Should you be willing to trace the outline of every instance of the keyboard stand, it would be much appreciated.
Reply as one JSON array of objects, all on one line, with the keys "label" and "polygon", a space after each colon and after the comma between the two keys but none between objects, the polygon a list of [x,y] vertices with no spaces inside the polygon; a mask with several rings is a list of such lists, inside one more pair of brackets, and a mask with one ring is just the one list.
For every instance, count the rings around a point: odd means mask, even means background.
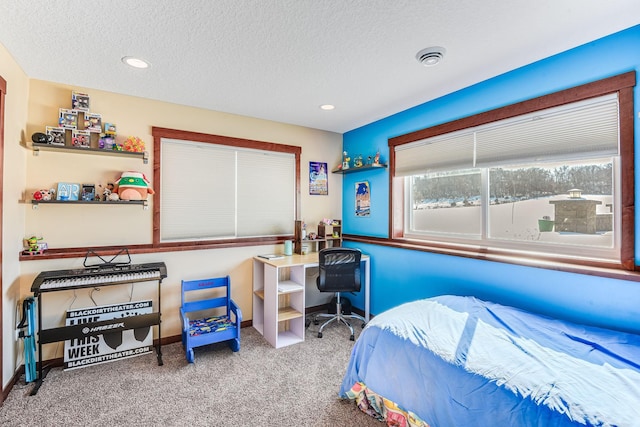
[{"label": "keyboard stand", "polygon": [[[43,344],[59,342],[81,337],[82,338],[104,334],[100,327],[109,326],[109,332],[115,332],[146,327],[158,326],[158,333],[157,344],[155,345],[158,365],[163,366],[161,346],[161,284],[163,275],[158,278],[137,281],[148,281],[157,280],[157,293],[158,307],[157,312],[121,318],[46,329],[43,329],[42,320],[42,291],[38,290],[34,291],[38,299],[37,303],[38,317],[38,376],[30,395],[36,395],[51,367],[44,368],[42,358],[42,348]],[[133,280],[129,282],[107,283],[94,284],[89,287],[99,287],[103,286],[129,284],[137,280]],[[59,289],[47,289],[47,292],[63,291],[65,290],[86,288],[89,286],[79,286],[77,287],[67,287]],[[96,328],[95,332],[85,333],[81,330]]]}]

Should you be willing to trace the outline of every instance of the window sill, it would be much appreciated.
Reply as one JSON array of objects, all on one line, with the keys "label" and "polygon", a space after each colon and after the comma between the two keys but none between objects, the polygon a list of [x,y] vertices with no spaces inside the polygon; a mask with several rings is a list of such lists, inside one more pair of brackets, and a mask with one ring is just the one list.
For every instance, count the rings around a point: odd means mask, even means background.
[{"label": "window sill", "polygon": [[[157,245],[148,244],[138,245],[130,245],[126,247],[130,254],[140,254],[202,250],[217,249],[233,247],[255,246],[279,244],[283,244],[287,240],[292,240],[294,236],[279,236],[275,237],[212,241],[169,243],[164,243]],[[19,254],[19,261],[29,261],[71,258],[84,258],[89,250],[93,250],[105,256],[114,255],[123,248],[120,246],[105,246],[97,247],[94,246],[90,247],[65,248],[47,249],[43,254],[35,255]]]},{"label": "window sill", "polygon": [[442,245],[398,239],[379,238],[344,234],[343,240],[426,252],[511,264],[581,274],[631,281],[640,282],[640,272],[636,270],[634,266],[628,267],[620,263],[602,261],[598,262],[578,259],[574,260],[562,259],[533,255],[529,257],[521,254],[508,253],[484,247]]}]

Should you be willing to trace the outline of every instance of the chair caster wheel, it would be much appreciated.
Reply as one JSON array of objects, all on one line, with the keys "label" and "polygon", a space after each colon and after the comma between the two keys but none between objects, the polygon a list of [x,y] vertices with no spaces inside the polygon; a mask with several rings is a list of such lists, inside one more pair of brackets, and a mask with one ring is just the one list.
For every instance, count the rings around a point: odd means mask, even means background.
[{"label": "chair caster wheel", "polygon": [[350,341],[355,341],[354,335],[351,335],[350,337]]},{"label": "chair caster wheel", "polygon": [[322,338],[322,336],[323,336],[321,332],[318,333],[318,338]]},{"label": "chair caster wheel", "polygon": [[316,319],[313,321],[314,325],[318,325],[319,323],[320,322]]}]

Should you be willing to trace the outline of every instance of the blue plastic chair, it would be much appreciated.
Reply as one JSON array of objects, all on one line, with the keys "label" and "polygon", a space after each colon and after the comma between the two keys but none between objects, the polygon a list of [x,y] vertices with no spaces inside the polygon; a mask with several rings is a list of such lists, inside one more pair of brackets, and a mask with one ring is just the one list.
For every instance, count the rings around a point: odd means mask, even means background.
[{"label": "blue plastic chair", "polygon": [[[186,358],[189,363],[194,363],[194,348],[218,342],[228,341],[232,351],[237,352],[240,348],[240,326],[242,319],[242,312],[230,296],[230,276],[224,277],[186,281],[182,280],[182,300],[180,310],[182,321],[182,342],[186,352]],[[207,317],[189,318],[190,314]],[[206,294],[207,296],[216,295],[207,299],[201,298]],[[192,298],[186,298],[188,292],[193,292],[188,296]],[[200,297],[194,301],[193,297]]]}]

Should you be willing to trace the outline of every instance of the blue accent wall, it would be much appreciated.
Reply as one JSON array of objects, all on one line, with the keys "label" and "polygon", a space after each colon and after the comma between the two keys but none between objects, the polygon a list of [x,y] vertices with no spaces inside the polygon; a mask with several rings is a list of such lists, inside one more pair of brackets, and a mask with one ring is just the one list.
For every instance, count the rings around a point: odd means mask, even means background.
[{"label": "blue accent wall", "polygon": [[[376,314],[407,301],[443,294],[473,295],[483,299],[516,306],[560,318],[605,327],[640,333],[640,282],[627,281],[534,268],[376,245],[345,242],[345,246],[357,246],[371,256],[371,313]],[[515,70],[393,115],[344,134],[344,148],[352,157],[361,154],[365,157],[380,150],[383,162],[388,160],[388,139],[399,135],[619,74],[640,69],[640,25]],[[347,174],[343,175],[343,233],[388,238],[389,206],[388,169]],[[640,92],[637,85],[634,89],[635,163],[635,188],[636,200],[640,190],[640,119]],[[355,183],[369,180],[371,191],[371,215],[365,218],[355,217]],[[636,264],[640,264],[640,233],[635,233]],[[636,201],[635,229],[640,231],[640,210]],[[354,306],[364,308],[362,294],[354,297]]]}]

